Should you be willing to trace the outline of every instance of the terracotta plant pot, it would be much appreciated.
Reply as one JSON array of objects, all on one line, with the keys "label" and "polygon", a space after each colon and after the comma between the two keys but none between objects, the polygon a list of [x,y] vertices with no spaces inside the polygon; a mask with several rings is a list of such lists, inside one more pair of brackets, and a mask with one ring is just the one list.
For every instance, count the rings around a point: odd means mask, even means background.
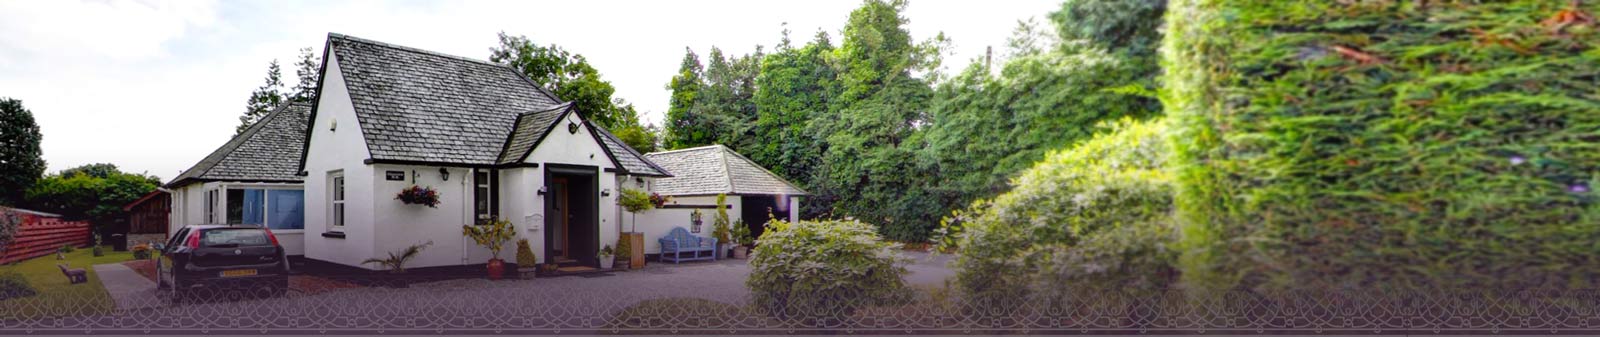
[{"label": "terracotta plant pot", "polygon": [[734,247],[733,252],[733,257],[736,259],[746,259],[749,248],[743,245]]},{"label": "terracotta plant pot", "polygon": [[503,260],[499,259],[492,259],[488,261],[487,266],[488,276],[490,280],[498,280],[502,279],[505,269],[504,265]]}]

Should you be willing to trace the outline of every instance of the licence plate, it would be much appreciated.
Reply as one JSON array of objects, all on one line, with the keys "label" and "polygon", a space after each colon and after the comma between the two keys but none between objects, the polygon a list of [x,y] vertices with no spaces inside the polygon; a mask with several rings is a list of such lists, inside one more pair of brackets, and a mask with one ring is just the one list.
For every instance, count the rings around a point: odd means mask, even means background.
[{"label": "licence plate", "polygon": [[234,277],[253,276],[257,275],[257,269],[240,269],[238,270],[226,270],[221,273],[221,277]]}]

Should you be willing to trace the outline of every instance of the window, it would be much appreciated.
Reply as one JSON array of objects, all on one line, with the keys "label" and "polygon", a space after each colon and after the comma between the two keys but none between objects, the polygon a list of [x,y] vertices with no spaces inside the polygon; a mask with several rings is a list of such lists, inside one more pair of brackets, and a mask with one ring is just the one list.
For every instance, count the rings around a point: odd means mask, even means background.
[{"label": "window", "polygon": [[304,194],[301,190],[232,188],[227,190],[227,223],[233,225],[250,225],[263,226],[271,229],[290,230],[296,230],[303,229],[303,204]]},{"label": "window", "polygon": [[474,202],[476,219],[478,224],[482,224],[486,223],[494,218],[497,207],[495,203],[497,188],[493,185],[494,175],[492,170],[482,169],[474,169],[473,181],[474,187]]},{"label": "window", "polygon": [[331,196],[331,217],[330,222],[332,226],[331,231],[335,231],[342,232],[345,225],[345,181],[342,172],[336,172],[331,174],[329,187]]},{"label": "window", "polygon": [[229,246],[233,247],[244,246],[258,246],[271,244],[271,240],[264,230],[256,229],[218,229],[202,230],[199,244],[204,247],[208,247]]},{"label": "window", "polygon": [[218,200],[218,190],[208,190],[206,193],[205,216],[206,221],[204,222],[213,224],[218,223],[216,215],[216,211]]}]

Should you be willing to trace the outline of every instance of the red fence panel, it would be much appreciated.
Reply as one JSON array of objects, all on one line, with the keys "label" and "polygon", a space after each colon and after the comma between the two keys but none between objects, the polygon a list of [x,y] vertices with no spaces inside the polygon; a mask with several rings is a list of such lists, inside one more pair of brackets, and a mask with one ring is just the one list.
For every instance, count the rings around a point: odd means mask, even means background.
[{"label": "red fence panel", "polygon": [[90,227],[88,223],[82,221],[72,222],[49,218],[24,217],[24,223],[20,226],[15,240],[10,246],[5,248],[4,256],[0,256],[0,264],[13,262],[51,254],[63,245],[71,245],[75,247],[84,247],[90,245]]}]

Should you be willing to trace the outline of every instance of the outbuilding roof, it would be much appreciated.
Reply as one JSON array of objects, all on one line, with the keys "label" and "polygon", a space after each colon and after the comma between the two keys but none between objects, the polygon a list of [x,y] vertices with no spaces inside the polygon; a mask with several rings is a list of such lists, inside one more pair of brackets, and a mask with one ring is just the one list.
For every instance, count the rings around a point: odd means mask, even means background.
[{"label": "outbuilding roof", "polygon": [[230,140],[167,184],[166,188],[177,188],[194,182],[209,181],[294,182],[301,182],[297,165],[304,152],[305,131],[311,106],[308,102],[289,102],[283,104],[243,132]]},{"label": "outbuilding roof", "polygon": [[731,195],[807,195],[805,191],[740,154],[722,145],[711,145],[701,147],[645,154],[646,158],[672,173],[673,177],[656,179],[654,191],[663,195],[674,196],[726,194]]}]

